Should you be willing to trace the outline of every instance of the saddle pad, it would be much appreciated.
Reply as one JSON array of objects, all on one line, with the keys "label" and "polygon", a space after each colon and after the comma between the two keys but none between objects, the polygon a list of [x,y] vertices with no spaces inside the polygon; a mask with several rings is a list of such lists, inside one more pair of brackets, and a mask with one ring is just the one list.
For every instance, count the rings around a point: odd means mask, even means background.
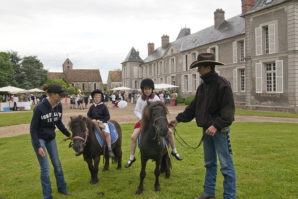
[{"label": "saddle pad", "polygon": [[[169,146],[169,140],[167,139],[164,138],[166,137],[162,137],[163,144],[164,146],[166,142],[167,146]],[[141,134],[139,134],[138,139],[138,146],[140,149],[140,142]]]},{"label": "saddle pad", "polygon": [[[116,129],[114,125],[110,122],[107,122],[110,130],[111,144],[112,144],[116,142],[118,138],[118,134]],[[101,136],[100,135],[98,127],[94,127],[96,128],[94,129],[96,137],[101,147],[103,147],[104,142]]]}]

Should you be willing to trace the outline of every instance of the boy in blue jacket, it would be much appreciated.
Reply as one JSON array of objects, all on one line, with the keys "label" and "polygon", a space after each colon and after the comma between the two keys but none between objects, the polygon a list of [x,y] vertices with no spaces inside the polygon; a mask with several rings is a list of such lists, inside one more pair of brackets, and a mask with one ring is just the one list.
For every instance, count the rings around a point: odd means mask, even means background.
[{"label": "boy in blue jacket", "polygon": [[94,104],[91,106],[90,107],[88,112],[87,115],[96,125],[96,127],[99,123],[103,123],[105,126],[105,128],[103,130],[105,137],[108,149],[109,153],[108,151],[110,157],[115,157],[111,147],[111,139],[109,127],[107,123],[107,122],[110,118],[110,115],[107,107],[103,102],[103,96],[104,96],[101,90],[97,89],[95,89],[91,94]]}]

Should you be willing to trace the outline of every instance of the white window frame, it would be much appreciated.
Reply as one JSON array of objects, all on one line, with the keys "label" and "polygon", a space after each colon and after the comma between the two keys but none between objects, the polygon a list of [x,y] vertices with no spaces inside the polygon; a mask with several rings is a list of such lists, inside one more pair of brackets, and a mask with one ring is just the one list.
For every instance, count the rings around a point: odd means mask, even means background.
[{"label": "white window frame", "polygon": [[214,49],[215,54],[214,52],[215,55],[215,61],[219,61],[219,46],[218,45],[215,45],[208,47],[207,52],[210,53],[211,53],[211,49],[215,48]]}]

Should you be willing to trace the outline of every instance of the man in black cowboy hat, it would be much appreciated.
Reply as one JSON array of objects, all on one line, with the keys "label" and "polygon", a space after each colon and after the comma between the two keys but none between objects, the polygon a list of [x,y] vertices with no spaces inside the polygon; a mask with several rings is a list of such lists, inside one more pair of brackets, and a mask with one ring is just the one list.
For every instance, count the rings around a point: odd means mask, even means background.
[{"label": "man in black cowboy hat", "polygon": [[198,67],[198,72],[200,73],[203,83],[198,88],[194,99],[189,106],[187,106],[183,113],[179,113],[175,119],[171,121],[170,125],[174,127],[179,122],[188,122],[195,118],[198,126],[203,127],[204,149],[204,156],[206,172],[204,187],[204,193],[194,199],[215,199],[215,191],[217,171],[217,155],[218,155],[221,167],[221,172],[224,177],[223,187],[224,187],[223,199],[232,199],[236,198],[236,177],[229,137],[230,128],[229,127],[234,120],[235,106],[232,92],[230,84],[226,79],[218,75],[215,71],[215,65],[224,65],[221,63],[215,61],[214,54],[208,53],[203,53],[198,55],[198,59],[191,64],[190,68]]}]

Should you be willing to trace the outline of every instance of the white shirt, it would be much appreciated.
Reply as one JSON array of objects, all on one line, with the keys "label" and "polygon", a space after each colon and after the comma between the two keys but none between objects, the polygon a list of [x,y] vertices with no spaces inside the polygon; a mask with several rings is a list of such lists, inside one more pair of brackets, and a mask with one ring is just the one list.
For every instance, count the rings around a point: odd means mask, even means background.
[{"label": "white shirt", "polygon": [[113,102],[114,100],[115,102],[116,96],[114,94],[111,96]]},{"label": "white shirt", "polygon": [[[139,97],[136,103],[136,106],[134,112],[137,118],[140,120],[142,119],[142,116],[143,110],[147,104],[147,103],[148,102],[141,99],[143,98]],[[160,101],[159,97],[156,94],[153,99],[150,99],[147,101],[152,102]]]}]

